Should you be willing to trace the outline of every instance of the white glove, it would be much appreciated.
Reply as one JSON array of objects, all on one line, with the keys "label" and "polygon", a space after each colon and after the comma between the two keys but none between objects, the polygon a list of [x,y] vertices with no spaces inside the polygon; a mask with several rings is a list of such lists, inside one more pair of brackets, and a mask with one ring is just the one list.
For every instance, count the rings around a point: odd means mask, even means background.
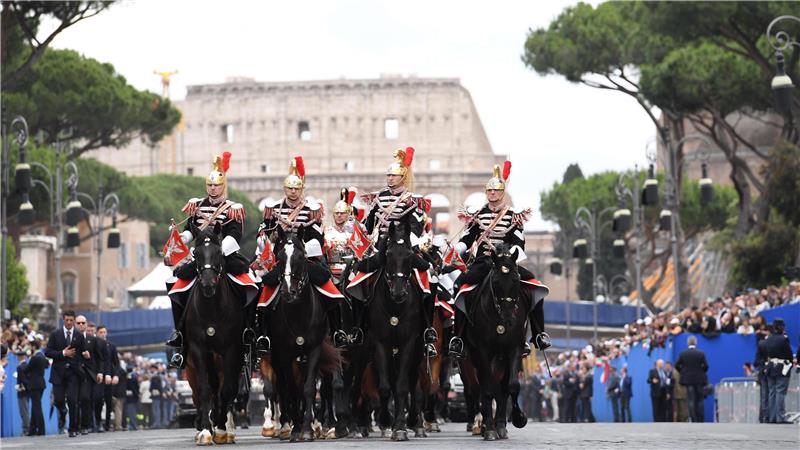
[{"label": "white glove", "polygon": [[459,255],[463,255],[466,252],[467,248],[466,244],[462,242],[458,242],[455,246],[455,250]]}]

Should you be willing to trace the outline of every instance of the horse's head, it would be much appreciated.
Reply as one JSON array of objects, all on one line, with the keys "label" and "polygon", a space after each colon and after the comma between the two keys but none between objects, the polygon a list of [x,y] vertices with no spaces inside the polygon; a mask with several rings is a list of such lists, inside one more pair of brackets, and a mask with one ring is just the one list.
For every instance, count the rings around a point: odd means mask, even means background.
[{"label": "horse's head", "polygon": [[401,303],[407,298],[409,282],[412,266],[412,257],[415,256],[411,246],[410,235],[404,222],[397,223],[392,222],[389,227],[389,231],[385,242],[384,265],[390,296],[395,302]]},{"label": "horse's head", "polygon": [[207,228],[198,232],[197,236],[196,245],[194,252],[195,264],[199,279],[202,294],[205,298],[214,296],[224,269],[224,260],[220,242],[218,237],[220,230],[220,225],[216,224],[214,228]]},{"label": "horse's head", "polygon": [[518,258],[518,249],[513,250],[506,244],[498,244],[492,253],[491,288],[494,305],[500,318],[507,323],[511,323],[515,316],[519,307],[520,289],[520,278],[516,262]]},{"label": "horse's head", "polygon": [[282,272],[284,279],[282,283],[282,294],[287,303],[292,303],[297,300],[300,295],[309,282],[309,276],[307,266],[307,260],[305,246],[303,238],[304,233],[304,229],[300,228],[296,233],[284,233],[279,226],[280,231],[276,243],[276,247],[278,251],[276,255],[278,266]]}]

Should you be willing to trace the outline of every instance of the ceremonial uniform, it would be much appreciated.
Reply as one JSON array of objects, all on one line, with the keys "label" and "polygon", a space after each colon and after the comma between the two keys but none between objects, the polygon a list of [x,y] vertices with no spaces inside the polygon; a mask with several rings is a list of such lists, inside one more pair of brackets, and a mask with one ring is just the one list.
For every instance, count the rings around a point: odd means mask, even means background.
[{"label": "ceremonial uniform", "polygon": [[[508,245],[512,254],[517,251],[517,263],[525,259],[523,228],[531,213],[531,209],[515,209],[503,201],[507,181],[510,174],[511,162],[506,160],[501,174],[500,166],[494,165],[493,176],[485,185],[488,202],[478,210],[470,213],[462,212],[458,217],[466,222],[466,232],[455,247],[455,252],[462,254],[469,250],[469,260],[473,261],[465,273],[461,274],[455,281],[455,289],[460,290],[467,286],[476,286],[487,277],[492,267],[491,255],[497,245],[504,244]],[[550,346],[549,336],[544,331],[543,302],[535,300],[529,315],[532,339],[538,349],[544,349]],[[460,337],[464,327],[464,315],[469,309],[464,305],[468,296],[456,294],[457,305],[461,302],[461,312],[456,314],[456,335],[450,340],[450,353],[457,357],[463,356],[463,342]],[[546,294],[547,288],[534,279],[534,275],[524,267],[517,267],[521,282],[543,290],[539,300]]]},{"label": "ceremonial uniform", "polygon": [[327,259],[332,275],[338,284],[347,264],[347,260],[353,258],[353,251],[347,245],[353,231],[354,224],[351,219],[341,226],[333,224],[326,226],[324,232],[324,253]]},{"label": "ceremonial uniform", "polygon": [[[337,302],[344,298],[333,283],[330,271],[323,257],[324,238],[322,220],[324,216],[323,204],[303,198],[305,171],[303,159],[298,156],[292,160],[289,174],[284,181],[284,188],[299,194],[297,200],[291,201],[288,196],[273,205],[265,207],[264,218],[258,233],[258,256],[253,264],[255,269],[263,269],[264,260],[272,256],[263,255],[267,240],[274,244],[278,235],[278,226],[286,233],[298,233],[302,235],[308,263],[307,271],[309,280],[319,292]],[[267,307],[272,301],[277,293],[281,278],[280,268],[276,264],[262,277],[264,285],[258,304],[260,335],[256,343],[260,353],[265,354],[271,350],[271,344],[268,335]],[[340,343],[347,341],[340,336],[345,336],[337,319],[331,318],[334,340]],[[330,312],[333,308],[327,308],[331,317],[336,314]]]},{"label": "ceremonial uniform", "polygon": [[[224,258],[224,268],[226,273],[235,276],[245,274],[248,270],[248,260],[238,253],[244,232],[245,220],[245,210],[243,206],[226,198],[227,192],[226,176],[230,163],[231,153],[226,152],[213,158],[213,167],[206,180],[208,196],[204,198],[191,198],[181,210],[188,216],[183,231],[179,236],[180,243],[172,235],[165,248],[165,264],[170,265],[175,263],[173,253],[178,246],[184,247],[195,239],[199,233],[208,228],[216,232]],[[179,349],[173,356],[170,362],[172,366],[181,367],[183,363],[182,349],[183,345],[181,328],[186,304],[192,283],[197,274],[197,268],[192,257],[184,257],[174,271],[174,279],[168,281],[167,286],[171,303],[175,331],[166,344]],[[248,321],[252,320],[253,313],[246,315]]]}]

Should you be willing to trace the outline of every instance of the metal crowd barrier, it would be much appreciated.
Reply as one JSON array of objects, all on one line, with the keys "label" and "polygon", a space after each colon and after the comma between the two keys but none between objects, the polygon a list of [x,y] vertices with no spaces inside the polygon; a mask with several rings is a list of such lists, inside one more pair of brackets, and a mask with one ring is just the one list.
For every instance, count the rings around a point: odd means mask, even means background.
[{"label": "metal crowd barrier", "polygon": [[[722,378],[715,388],[716,422],[731,423],[759,423],[760,396],[760,387],[755,378],[749,377]],[[800,376],[793,367],[785,401],[785,409],[789,420],[800,415]]]}]

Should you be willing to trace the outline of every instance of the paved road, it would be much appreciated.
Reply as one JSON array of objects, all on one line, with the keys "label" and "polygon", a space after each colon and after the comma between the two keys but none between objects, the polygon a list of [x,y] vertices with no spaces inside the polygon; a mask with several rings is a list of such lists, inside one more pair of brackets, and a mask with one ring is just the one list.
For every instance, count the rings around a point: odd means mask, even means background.
[{"label": "paved road", "polygon": [[[293,449],[356,448],[372,450],[393,447],[466,450],[470,449],[525,448],[548,449],[554,448],[583,449],[627,448],[634,449],[770,449],[800,449],[800,426],[794,425],[711,424],[696,425],[687,423],[587,424],[530,423],[523,429],[509,429],[510,437],[507,441],[485,442],[464,432],[464,424],[446,424],[441,433],[435,433],[427,438],[410,438],[410,442],[398,443],[376,437],[365,439],[326,440],[307,443],[287,444],[275,439],[261,438],[258,428],[237,431],[236,445],[229,448],[269,448],[275,446],[289,446]],[[192,429],[175,430],[154,430],[97,434],[72,438],[61,436],[10,438],[2,439],[1,449],[53,449],[70,448],[97,449],[162,449],[195,448]]]}]

